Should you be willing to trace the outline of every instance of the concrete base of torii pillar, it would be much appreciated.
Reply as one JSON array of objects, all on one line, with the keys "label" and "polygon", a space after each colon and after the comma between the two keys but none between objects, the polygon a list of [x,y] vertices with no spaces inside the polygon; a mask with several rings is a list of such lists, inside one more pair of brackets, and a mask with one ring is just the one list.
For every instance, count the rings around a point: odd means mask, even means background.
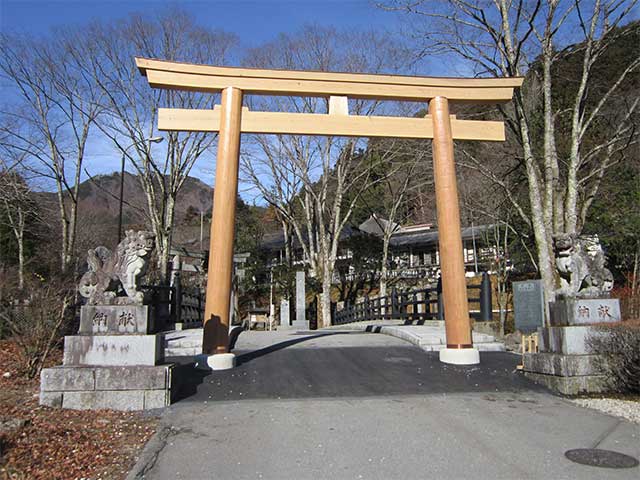
[{"label": "concrete base of torii pillar", "polygon": [[479,350],[475,348],[467,348],[461,349],[449,348],[445,348],[439,351],[439,360],[444,363],[459,365],[472,365],[480,363],[480,359]]},{"label": "concrete base of torii pillar", "polygon": [[209,371],[227,370],[235,367],[236,356],[232,353],[222,353],[210,355],[204,354],[195,356],[195,365],[197,369]]}]

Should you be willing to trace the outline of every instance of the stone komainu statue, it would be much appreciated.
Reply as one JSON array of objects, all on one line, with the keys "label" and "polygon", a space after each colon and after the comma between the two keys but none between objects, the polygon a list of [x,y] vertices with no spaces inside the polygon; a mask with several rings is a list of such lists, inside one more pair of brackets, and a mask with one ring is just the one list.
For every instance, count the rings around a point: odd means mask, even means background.
[{"label": "stone komainu statue", "polygon": [[87,304],[92,305],[142,305],[144,301],[144,293],[138,289],[140,281],[147,271],[150,253],[154,250],[155,235],[150,232],[128,230],[125,237],[117,247],[115,253],[102,246],[89,250],[87,260],[90,270],[81,277],[78,289],[80,294],[88,299]]},{"label": "stone komainu statue", "polygon": [[611,272],[606,266],[606,259],[597,235],[577,237],[573,235],[565,234],[554,237],[554,246],[556,267],[560,276],[560,287],[557,292],[560,295],[567,297],[594,298],[608,297],[613,285],[613,276]]}]

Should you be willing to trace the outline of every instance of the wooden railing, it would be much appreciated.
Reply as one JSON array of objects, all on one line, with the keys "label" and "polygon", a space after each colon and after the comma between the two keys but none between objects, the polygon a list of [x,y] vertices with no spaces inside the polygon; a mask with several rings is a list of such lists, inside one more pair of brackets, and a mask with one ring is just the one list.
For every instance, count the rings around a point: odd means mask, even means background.
[{"label": "wooden railing", "polygon": [[[404,320],[408,322],[418,322],[428,320],[445,320],[445,315],[440,287],[404,291],[393,289],[390,295],[371,298],[367,296],[362,301],[352,305],[348,304],[341,310],[335,312],[332,323],[336,325],[375,320]],[[470,316],[478,321],[492,321],[491,285],[488,274],[483,273],[481,285],[467,285]]]}]

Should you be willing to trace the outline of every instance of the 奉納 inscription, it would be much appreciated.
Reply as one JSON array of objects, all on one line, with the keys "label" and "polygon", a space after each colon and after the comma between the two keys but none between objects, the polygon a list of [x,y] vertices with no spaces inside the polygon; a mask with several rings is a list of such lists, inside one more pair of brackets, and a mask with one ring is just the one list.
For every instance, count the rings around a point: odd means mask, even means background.
[{"label": "\u5949\u7d0d inscription", "polygon": [[81,314],[79,334],[105,335],[106,334],[147,334],[153,332],[153,324],[152,307],[148,306],[120,305],[86,305],[81,308]]},{"label": "\u5949\u7d0d inscription", "polygon": [[94,313],[92,320],[93,332],[108,332],[108,315],[104,312],[99,311]]},{"label": "\u5949\u7d0d inscription", "polygon": [[122,332],[131,333],[136,331],[136,318],[134,314],[130,311],[121,312],[118,317],[118,331]]}]

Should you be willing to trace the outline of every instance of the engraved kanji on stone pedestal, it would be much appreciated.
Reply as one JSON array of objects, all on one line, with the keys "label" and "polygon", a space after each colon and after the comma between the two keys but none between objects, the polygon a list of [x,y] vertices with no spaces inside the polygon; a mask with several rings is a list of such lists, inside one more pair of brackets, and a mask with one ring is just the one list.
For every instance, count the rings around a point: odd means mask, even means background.
[{"label": "engraved kanji on stone pedestal", "polygon": [[153,333],[155,329],[154,314],[153,307],[148,305],[86,305],[81,307],[80,323],[79,334],[107,334],[111,335],[126,334],[146,334]]},{"label": "engraved kanji on stone pedestal", "polygon": [[621,317],[620,304],[618,299],[606,298],[588,299],[584,298],[565,298],[549,304],[550,314],[549,320],[550,326],[562,326],[589,325],[597,323],[612,323],[621,321]]}]

